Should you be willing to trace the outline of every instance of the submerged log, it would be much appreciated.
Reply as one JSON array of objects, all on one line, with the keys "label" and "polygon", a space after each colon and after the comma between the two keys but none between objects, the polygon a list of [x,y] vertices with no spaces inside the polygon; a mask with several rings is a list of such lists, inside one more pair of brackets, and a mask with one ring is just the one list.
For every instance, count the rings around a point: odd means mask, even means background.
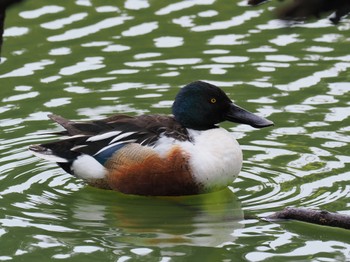
[{"label": "submerged log", "polygon": [[314,17],[318,19],[326,15],[331,12],[335,12],[334,16],[329,19],[335,24],[337,24],[343,16],[347,15],[350,11],[350,1],[346,0],[331,0],[333,1],[325,0],[295,0],[288,3],[281,7],[277,11],[277,15],[280,19],[291,20],[301,20],[309,18]]},{"label": "submerged log", "polygon": [[253,6],[258,5],[264,2],[265,2],[270,0],[248,0],[248,4],[251,5],[255,5]]},{"label": "submerged log", "polygon": [[6,9],[10,6],[12,5],[20,2],[24,0],[0,0],[0,62],[1,60],[1,52],[3,41],[4,25],[5,21]]},{"label": "submerged log", "polygon": [[[334,15],[330,19],[334,24],[338,24],[342,17],[343,17],[350,13],[350,0],[291,0],[289,1],[285,1],[286,3],[277,8],[276,12],[277,18],[285,20],[305,20],[313,17],[319,19],[323,16],[327,16],[330,12],[334,12]],[[269,0],[248,0],[248,4],[253,5],[258,5]]]},{"label": "submerged log", "polygon": [[0,60],[1,58],[1,52],[3,41],[4,26],[5,16],[5,9],[1,7],[0,8]]},{"label": "submerged log", "polygon": [[292,219],[305,222],[322,225],[327,226],[337,227],[346,229],[350,229],[350,216],[342,214],[329,212],[324,210],[317,210],[302,208],[298,208],[288,207],[283,210],[266,217],[265,220],[272,222],[272,221],[288,219]]}]

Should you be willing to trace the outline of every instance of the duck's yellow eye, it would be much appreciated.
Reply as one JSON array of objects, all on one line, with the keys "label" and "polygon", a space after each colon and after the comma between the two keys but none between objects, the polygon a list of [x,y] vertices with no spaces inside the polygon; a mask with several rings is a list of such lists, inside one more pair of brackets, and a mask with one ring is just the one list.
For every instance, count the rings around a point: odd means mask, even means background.
[{"label": "duck's yellow eye", "polygon": [[213,104],[216,103],[216,98],[211,98],[210,102]]}]

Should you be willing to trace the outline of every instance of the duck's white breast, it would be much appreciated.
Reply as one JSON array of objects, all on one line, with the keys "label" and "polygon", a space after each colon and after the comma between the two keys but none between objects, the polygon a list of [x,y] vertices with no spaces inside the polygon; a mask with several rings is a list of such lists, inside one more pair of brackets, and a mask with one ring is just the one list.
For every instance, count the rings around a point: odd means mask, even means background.
[{"label": "duck's white breast", "polygon": [[195,180],[204,187],[204,191],[211,191],[217,189],[223,188],[232,183],[232,182],[238,175],[242,166],[242,152],[238,143],[234,138],[233,135],[223,128],[209,129],[211,130],[200,131],[188,129],[189,134],[193,141],[180,142],[168,137],[162,137],[154,147],[155,151],[161,155],[165,156],[171,147],[175,145],[181,147],[185,154],[189,156],[190,168]]},{"label": "duck's white breast", "polygon": [[193,135],[194,141],[191,147],[187,144],[182,146],[190,155],[190,163],[193,174],[196,180],[204,186],[206,190],[210,191],[216,189],[225,187],[230,184],[238,175],[242,166],[242,152],[238,143],[231,133],[221,127],[204,131],[193,131],[198,133]]}]

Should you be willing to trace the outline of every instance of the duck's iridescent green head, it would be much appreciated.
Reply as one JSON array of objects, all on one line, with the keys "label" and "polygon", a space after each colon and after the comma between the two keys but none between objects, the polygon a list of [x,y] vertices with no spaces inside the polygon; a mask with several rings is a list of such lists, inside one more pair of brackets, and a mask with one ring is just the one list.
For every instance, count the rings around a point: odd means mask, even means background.
[{"label": "duck's iridescent green head", "polygon": [[172,111],[175,117],[175,119],[185,127],[197,130],[205,130],[215,128],[217,124],[224,121],[228,121],[250,125],[256,128],[260,128],[273,125],[273,122],[262,117],[256,115],[234,104],[222,90],[216,86],[202,81],[197,81],[189,84],[182,88],[177,95],[173,104]]}]

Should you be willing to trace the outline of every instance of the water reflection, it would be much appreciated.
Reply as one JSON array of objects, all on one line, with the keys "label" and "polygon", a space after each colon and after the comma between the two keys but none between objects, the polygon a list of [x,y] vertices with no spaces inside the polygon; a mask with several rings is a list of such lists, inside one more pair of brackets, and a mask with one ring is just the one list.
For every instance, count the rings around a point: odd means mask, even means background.
[{"label": "water reflection", "polygon": [[[149,198],[123,195],[112,192],[93,200],[96,195],[102,192],[93,192],[89,189],[78,192],[79,197],[70,196],[75,200],[72,204],[74,206],[73,215],[75,219],[73,223],[81,226],[88,227],[98,226],[103,227],[102,223],[107,225],[112,231],[105,236],[106,240],[130,243],[145,246],[156,246],[161,247],[177,245],[218,246],[228,242],[234,241],[235,237],[231,235],[235,228],[240,228],[243,226],[239,223],[243,218],[243,214],[236,196],[229,189],[206,195],[188,197],[158,198]],[[105,200],[105,204],[101,203]],[[112,224],[114,229],[111,228]]]}]

